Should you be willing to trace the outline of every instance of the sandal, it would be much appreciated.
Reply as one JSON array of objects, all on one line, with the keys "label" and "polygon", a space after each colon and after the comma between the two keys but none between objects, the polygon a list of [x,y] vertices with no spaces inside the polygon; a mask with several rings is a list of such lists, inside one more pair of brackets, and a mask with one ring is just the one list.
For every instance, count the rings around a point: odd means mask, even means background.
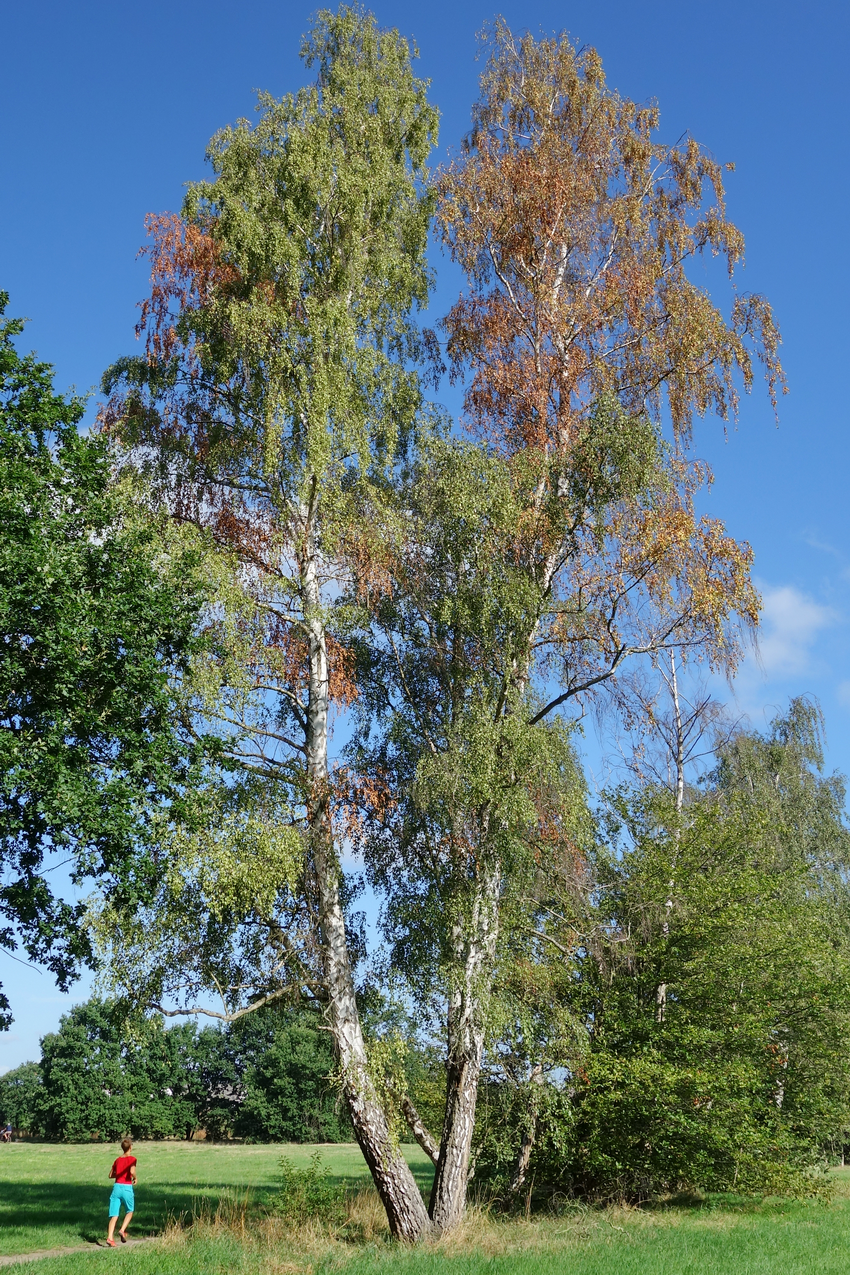
[{"label": "sandal", "polygon": [[118,1234],[120,1239],[122,1243],[128,1243],[128,1237],[123,1231],[119,1230]]},{"label": "sandal", "polygon": [[115,1240],[107,1238],[105,1241],[106,1246],[112,1247],[116,1247]]}]

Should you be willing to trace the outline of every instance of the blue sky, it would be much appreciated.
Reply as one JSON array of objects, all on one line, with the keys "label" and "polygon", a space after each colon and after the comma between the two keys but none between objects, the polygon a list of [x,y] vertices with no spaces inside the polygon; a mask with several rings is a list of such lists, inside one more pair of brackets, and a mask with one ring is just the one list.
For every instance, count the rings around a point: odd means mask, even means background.
[{"label": "blue sky", "polygon": [[[846,92],[850,7],[838,0],[717,0],[710,6],[690,0],[599,0],[565,3],[502,4],[502,14],[514,29],[567,30],[576,41],[598,47],[611,85],[636,100],[658,99],[663,137],[674,142],[686,130],[737,170],[728,179],[729,212],[747,237],[747,263],[740,286],[769,296],[784,335],[783,357],[790,387],[777,428],[761,387],[743,403],[738,427],[727,434],[716,420],[697,423],[695,450],[713,466],[717,480],[704,507],[752,544],[765,604],[760,663],[748,658],[735,687],[739,706],[759,726],[793,694],[816,693],[826,713],[830,766],[850,772],[850,669],[847,658],[850,611],[850,521],[846,496],[850,447],[845,369],[848,364],[848,116]],[[253,111],[253,89],[285,93],[305,80],[297,50],[314,6],[304,3],[150,0],[146,3],[35,0],[4,9],[2,78],[3,170],[0,204],[0,286],[11,293],[10,312],[31,318],[24,343],[56,366],[58,386],[89,390],[116,356],[132,351],[136,303],[145,293],[145,265],[135,260],[146,212],[179,208],[184,182],[203,176],[205,143],[218,128]],[[433,99],[443,112],[440,157],[459,144],[477,90],[476,33],[495,12],[482,0],[374,4],[378,20],[416,38]],[[38,1039],[74,999],[58,995],[46,974],[29,971],[0,952],[0,976],[12,994],[18,1021],[0,1040],[0,1071],[38,1053]],[[438,314],[450,304],[458,279],[436,251],[440,282],[432,309]]]}]

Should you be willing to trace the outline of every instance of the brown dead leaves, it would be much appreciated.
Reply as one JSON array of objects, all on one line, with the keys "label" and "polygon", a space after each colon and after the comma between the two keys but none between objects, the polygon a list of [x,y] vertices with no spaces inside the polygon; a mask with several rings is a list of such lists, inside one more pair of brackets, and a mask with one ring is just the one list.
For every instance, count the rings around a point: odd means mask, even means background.
[{"label": "brown dead leaves", "polygon": [[[779,336],[769,304],[762,297],[734,297],[728,322],[704,289],[689,280],[688,264],[703,253],[725,258],[730,275],[743,258],[743,237],[726,215],[721,167],[692,139],[671,148],[654,139],[660,116],[608,90],[596,51],[577,52],[566,39],[515,39],[502,21],[496,24],[465,150],[441,176],[438,221],[444,241],[465,272],[468,286],[445,320],[453,376],[464,381],[467,424],[502,454],[528,465],[539,456],[550,469],[528,500],[528,560],[551,593],[553,605],[541,650],[560,645],[574,686],[589,686],[614,672],[626,654],[672,646],[700,647],[715,662],[731,669],[741,652],[739,628],[756,624],[759,602],[749,576],[753,555],[715,520],[695,517],[694,493],[710,476],[683,458],[695,415],[735,416],[739,393],[752,387],[754,359],[763,363],[772,402],[785,383],[778,357]],[[611,395],[629,419],[670,420],[673,437],[666,478],[654,493],[613,502],[605,511],[603,532],[591,519],[554,534],[536,520],[537,511],[556,506],[594,404]]]},{"label": "brown dead leaves", "polygon": [[146,215],[145,224],[151,243],[139,251],[151,260],[151,294],[140,305],[140,317],[136,329],[136,337],[146,334],[146,350],[149,360],[166,364],[181,344],[176,325],[179,318],[188,309],[198,309],[208,304],[215,290],[236,282],[239,277],[235,268],[223,261],[218,243],[198,225],[171,213],[151,214]]},{"label": "brown dead leaves", "polygon": [[465,404],[471,425],[508,452],[525,447],[568,448],[590,403],[605,390],[614,391],[629,412],[660,411],[664,389],[675,432],[686,437],[694,415],[716,410],[723,418],[737,409],[737,376],[750,387],[753,352],[764,363],[772,397],[782,381],[777,330],[764,298],[738,299],[728,324],[703,291],[689,283],[685,266],[701,252],[724,256],[731,272],[743,256],[743,237],[725,215],[721,169],[693,140],[672,149],[651,139],[659,116],[607,90],[596,52],[575,53],[567,40],[515,40],[503,24],[497,24],[466,150],[441,176],[438,222],[446,244],[467,275],[471,287],[452,309],[446,322],[449,357],[457,377],[470,373]]}]

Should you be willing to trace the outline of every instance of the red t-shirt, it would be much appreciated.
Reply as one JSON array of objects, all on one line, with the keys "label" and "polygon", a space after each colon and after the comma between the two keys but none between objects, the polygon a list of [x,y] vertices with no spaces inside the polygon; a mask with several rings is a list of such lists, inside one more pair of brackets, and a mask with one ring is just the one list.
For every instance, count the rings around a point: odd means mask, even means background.
[{"label": "red t-shirt", "polygon": [[132,1184],[132,1178],[130,1172],[131,1167],[136,1165],[137,1161],[136,1157],[127,1155],[117,1158],[112,1167],[113,1173],[116,1183],[121,1184]]}]

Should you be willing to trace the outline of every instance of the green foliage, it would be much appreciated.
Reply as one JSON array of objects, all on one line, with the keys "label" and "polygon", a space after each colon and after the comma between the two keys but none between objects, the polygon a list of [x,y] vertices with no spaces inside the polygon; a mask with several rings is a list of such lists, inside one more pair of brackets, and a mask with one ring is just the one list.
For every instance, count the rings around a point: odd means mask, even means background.
[{"label": "green foliage", "polygon": [[[679,1040],[677,1050],[649,1047],[621,1058],[601,1052],[590,1060],[578,1091],[579,1112],[572,1111],[570,1185],[581,1194],[618,1199],[646,1199],[666,1190],[732,1191],[772,1195],[830,1195],[830,1182],[816,1171],[824,1167],[818,1126],[806,1128],[800,1112],[783,1112],[777,1108],[769,1061],[734,1057],[734,1052],[714,1050],[718,1032],[710,1039]],[[540,1162],[553,1150],[541,1149]]]},{"label": "green foliage", "polygon": [[249,1141],[334,1142],[350,1139],[350,1125],[340,1110],[332,1044],[317,1012],[270,1009],[256,1012],[222,1028],[197,1029],[193,1022],[164,1027],[162,1019],[126,1019],[122,1005],[93,999],[64,1016],[57,1031],[44,1037],[40,1064],[29,1063],[0,1079],[0,1117],[38,1136],[60,1141],[109,1140],[129,1134],[136,1138],[189,1137],[202,1128],[210,1139],[244,1138]]},{"label": "green foliage", "polygon": [[[172,719],[171,677],[190,659],[203,591],[193,573],[194,551],[177,543],[164,548],[152,527],[141,524],[133,504],[110,486],[111,468],[105,439],[77,434],[84,401],[55,394],[50,366],[17,353],[13,342],[24,326],[19,320],[1,320],[9,297],[0,292],[0,622],[0,857],[3,867],[0,913],[9,923],[0,932],[0,943],[14,949],[18,934],[29,957],[49,967],[64,989],[81,962],[93,959],[88,934],[80,922],[83,906],[68,902],[51,887],[44,868],[65,860],[75,881],[96,875],[104,885],[124,889],[134,854],[148,846],[152,811],[163,803],[179,801],[180,787],[191,770],[192,750],[180,740]],[[7,1002],[0,995],[0,1019],[9,1022]]]},{"label": "green foliage", "polygon": [[[432,1132],[440,1130],[444,1118],[446,1102],[446,1070],[442,1050],[434,1044],[423,1046],[418,1042],[409,1043],[405,1059],[405,1073],[407,1093],[427,1129]],[[402,1141],[414,1142],[413,1134],[405,1126],[402,1130]]]},{"label": "green foliage", "polygon": [[315,1015],[304,1014],[293,1018],[279,1027],[269,1048],[254,1061],[245,1076],[245,1096],[236,1116],[234,1128],[237,1135],[257,1141],[316,1142],[343,1142],[351,1137],[351,1125],[341,1107],[341,1096],[333,1079],[335,1061],[332,1039]]},{"label": "green foliage", "polygon": [[646,416],[628,416],[615,395],[605,391],[594,401],[583,430],[571,454],[568,473],[569,495],[566,510],[562,507],[557,513],[553,510],[551,516],[575,520],[576,511],[587,510],[591,519],[595,516],[599,535],[604,535],[606,517],[617,503],[659,493],[671,485],[672,474],[664,464],[665,448],[657,429]]},{"label": "green foliage", "polygon": [[42,1101],[42,1086],[40,1069],[36,1063],[28,1062],[4,1073],[0,1078],[0,1124],[10,1123],[14,1129],[29,1133],[38,1128]]},{"label": "green foliage", "polygon": [[[797,700],[766,736],[742,733],[720,750],[714,774],[678,816],[668,796],[655,790],[621,791],[614,802],[626,836],[615,852],[600,850],[590,939],[574,950],[568,973],[570,1006],[584,1023],[584,1047],[549,1060],[551,1078],[539,1117],[532,1168],[537,1182],[584,1195],[638,1198],[680,1188],[795,1193],[817,1191],[825,1147],[846,1126],[850,1109],[850,1074],[845,1047],[850,1023],[850,934],[847,927],[847,871],[850,853],[842,780],[821,776],[817,710]],[[496,1085],[489,1100],[494,1112],[479,1128],[481,1166],[503,1185],[512,1175],[521,1134],[529,1126],[521,1091]],[[504,1128],[513,1125],[513,1149]]]},{"label": "green foliage", "polygon": [[195,1109],[197,1126],[205,1130],[208,1138],[218,1140],[231,1138],[245,1094],[246,1077],[254,1065],[273,1044],[281,1022],[275,1013],[257,1012],[224,1027],[203,1026],[194,1036],[192,1062],[185,1077],[187,1097]]},{"label": "green foliage", "polygon": [[[425,163],[436,140],[438,116],[427,100],[427,84],[412,73],[414,50],[396,31],[380,29],[372,15],[343,5],[336,14],[321,9],[302,48],[302,59],[318,73],[314,84],[279,99],[260,94],[258,121],[241,120],[214,136],[207,151],[215,178],[190,185],[179,227],[154,229],[152,299],[144,305],[150,340],[148,358],[123,359],[105,375],[104,389],[118,392],[110,417],[125,443],[152,446],[163,483],[179,485],[186,498],[183,514],[201,519],[194,482],[215,502],[208,485],[213,479],[229,512],[245,520],[229,539],[295,608],[300,582],[281,567],[284,548],[292,549],[295,518],[317,527],[323,552],[333,554],[350,522],[349,485],[381,474],[413,427],[422,402],[415,366],[424,353],[413,311],[426,302],[431,276],[425,256],[433,199]],[[271,517],[271,541],[252,543],[248,526]]]},{"label": "green foliage", "polygon": [[49,1138],[65,1141],[114,1140],[126,1135],[151,1137],[186,1136],[194,1126],[194,1113],[186,1099],[174,1094],[188,1063],[186,1046],[192,1044],[185,1032],[163,1032],[161,1023],[145,1024],[129,1036],[105,1004],[94,999],[64,1015],[58,1031],[43,1038],[41,1059],[42,1095],[39,1132]]},{"label": "green foliage", "polygon": [[323,1162],[321,1151],[317,1150],[311,1159],[308,1168],[297,1168],[287,1156],[280,1159],[281,1189],[271,1202],[273,1211],[287,1222],[297,1226],[317,1221],[330,1225],[339,1225],[345,1221],[346,1184],[332,1177],[329,1166]]},{"label": "green foliage", "polygon": [[[89,902],[87,921],[106,974],[104,984],[111,994],[145,1007],[159,1007],[178,996],[191,1006],[203,1001],[208,989],[240,989],[227,997],[226,1008],[239,1008],[242,989],[251,984],[277,991],[288,979],[297,986],[300,978],[315,973],[315,961],[303,952],[302,938],[306,923],[298,890],[303,870],[304,844],[290,808],[281,802],[282,792],[263,775],[252,775],[211,759],[191,790],[184,792],[179,808],[164,810],[155,822],[159,869],[144,898],[128,910],[122,898],[92,896]],[[185,679],[181,691],[191,703],[193,674]]]},{"label": "green foliage", "polygon": [[[423,254],[433,199],[416,188],[436,136],[437,114],[427,103],[424,83],[411,76],[409,45],[394,32],[380,30],[372,16],[344,6],[336,13],[320,11],[301,52],[307,67],[317,67],[316,85],[278,101],[266,93],[260,96],[260,119],[252,129],[246,120],[217,134],[208,150],[217,180],[191,186],[183,215],[211,230],[243,284],[214,321],[207,349],[212,358],[231,360],[237,350],[250,377],[248,395],[263,407],[267,424],[266,450],[275,474],[313,472],[321,475],[352,452],[368,463],[376,407],[382,406],[381,443],[392,446],[394,430],[417,399],[415,379],[405,374],[397,355],[409,355],[416,336],[406,317],[412,305],[427,300],[428,274]],[[282,435],[283,420],[303,420],[304,429]],[[228,322],[227,346],[219,345],[222,318]],[[266,280],[274,282],[273,292],[256,287]],[[330,219],[334,227],[329,235],[321,223]]]},{"label": "green foliage", "polygon": [[541,592],[517,558],[514,541],[518,511],[507,466],[475,446],[432,437],[408,469],[399,502],[403,525],[399,543],[387,551],[394,583],[375,600],[358,663],[360,730],[349,753],[359,773],[378,777],[387,794],[362,829],[369,873],[387,899],[386,918],[394,970],[412,980],[426,1006],[455,977],[457,933],[466,933],[480,902],[484,876],[495,875],[502,910],[524,894],[544,858],[588,835],[583,784],[566,722],[535,722],[537,703],[528,688],[523,661],[529,628],[533,627]]}]

